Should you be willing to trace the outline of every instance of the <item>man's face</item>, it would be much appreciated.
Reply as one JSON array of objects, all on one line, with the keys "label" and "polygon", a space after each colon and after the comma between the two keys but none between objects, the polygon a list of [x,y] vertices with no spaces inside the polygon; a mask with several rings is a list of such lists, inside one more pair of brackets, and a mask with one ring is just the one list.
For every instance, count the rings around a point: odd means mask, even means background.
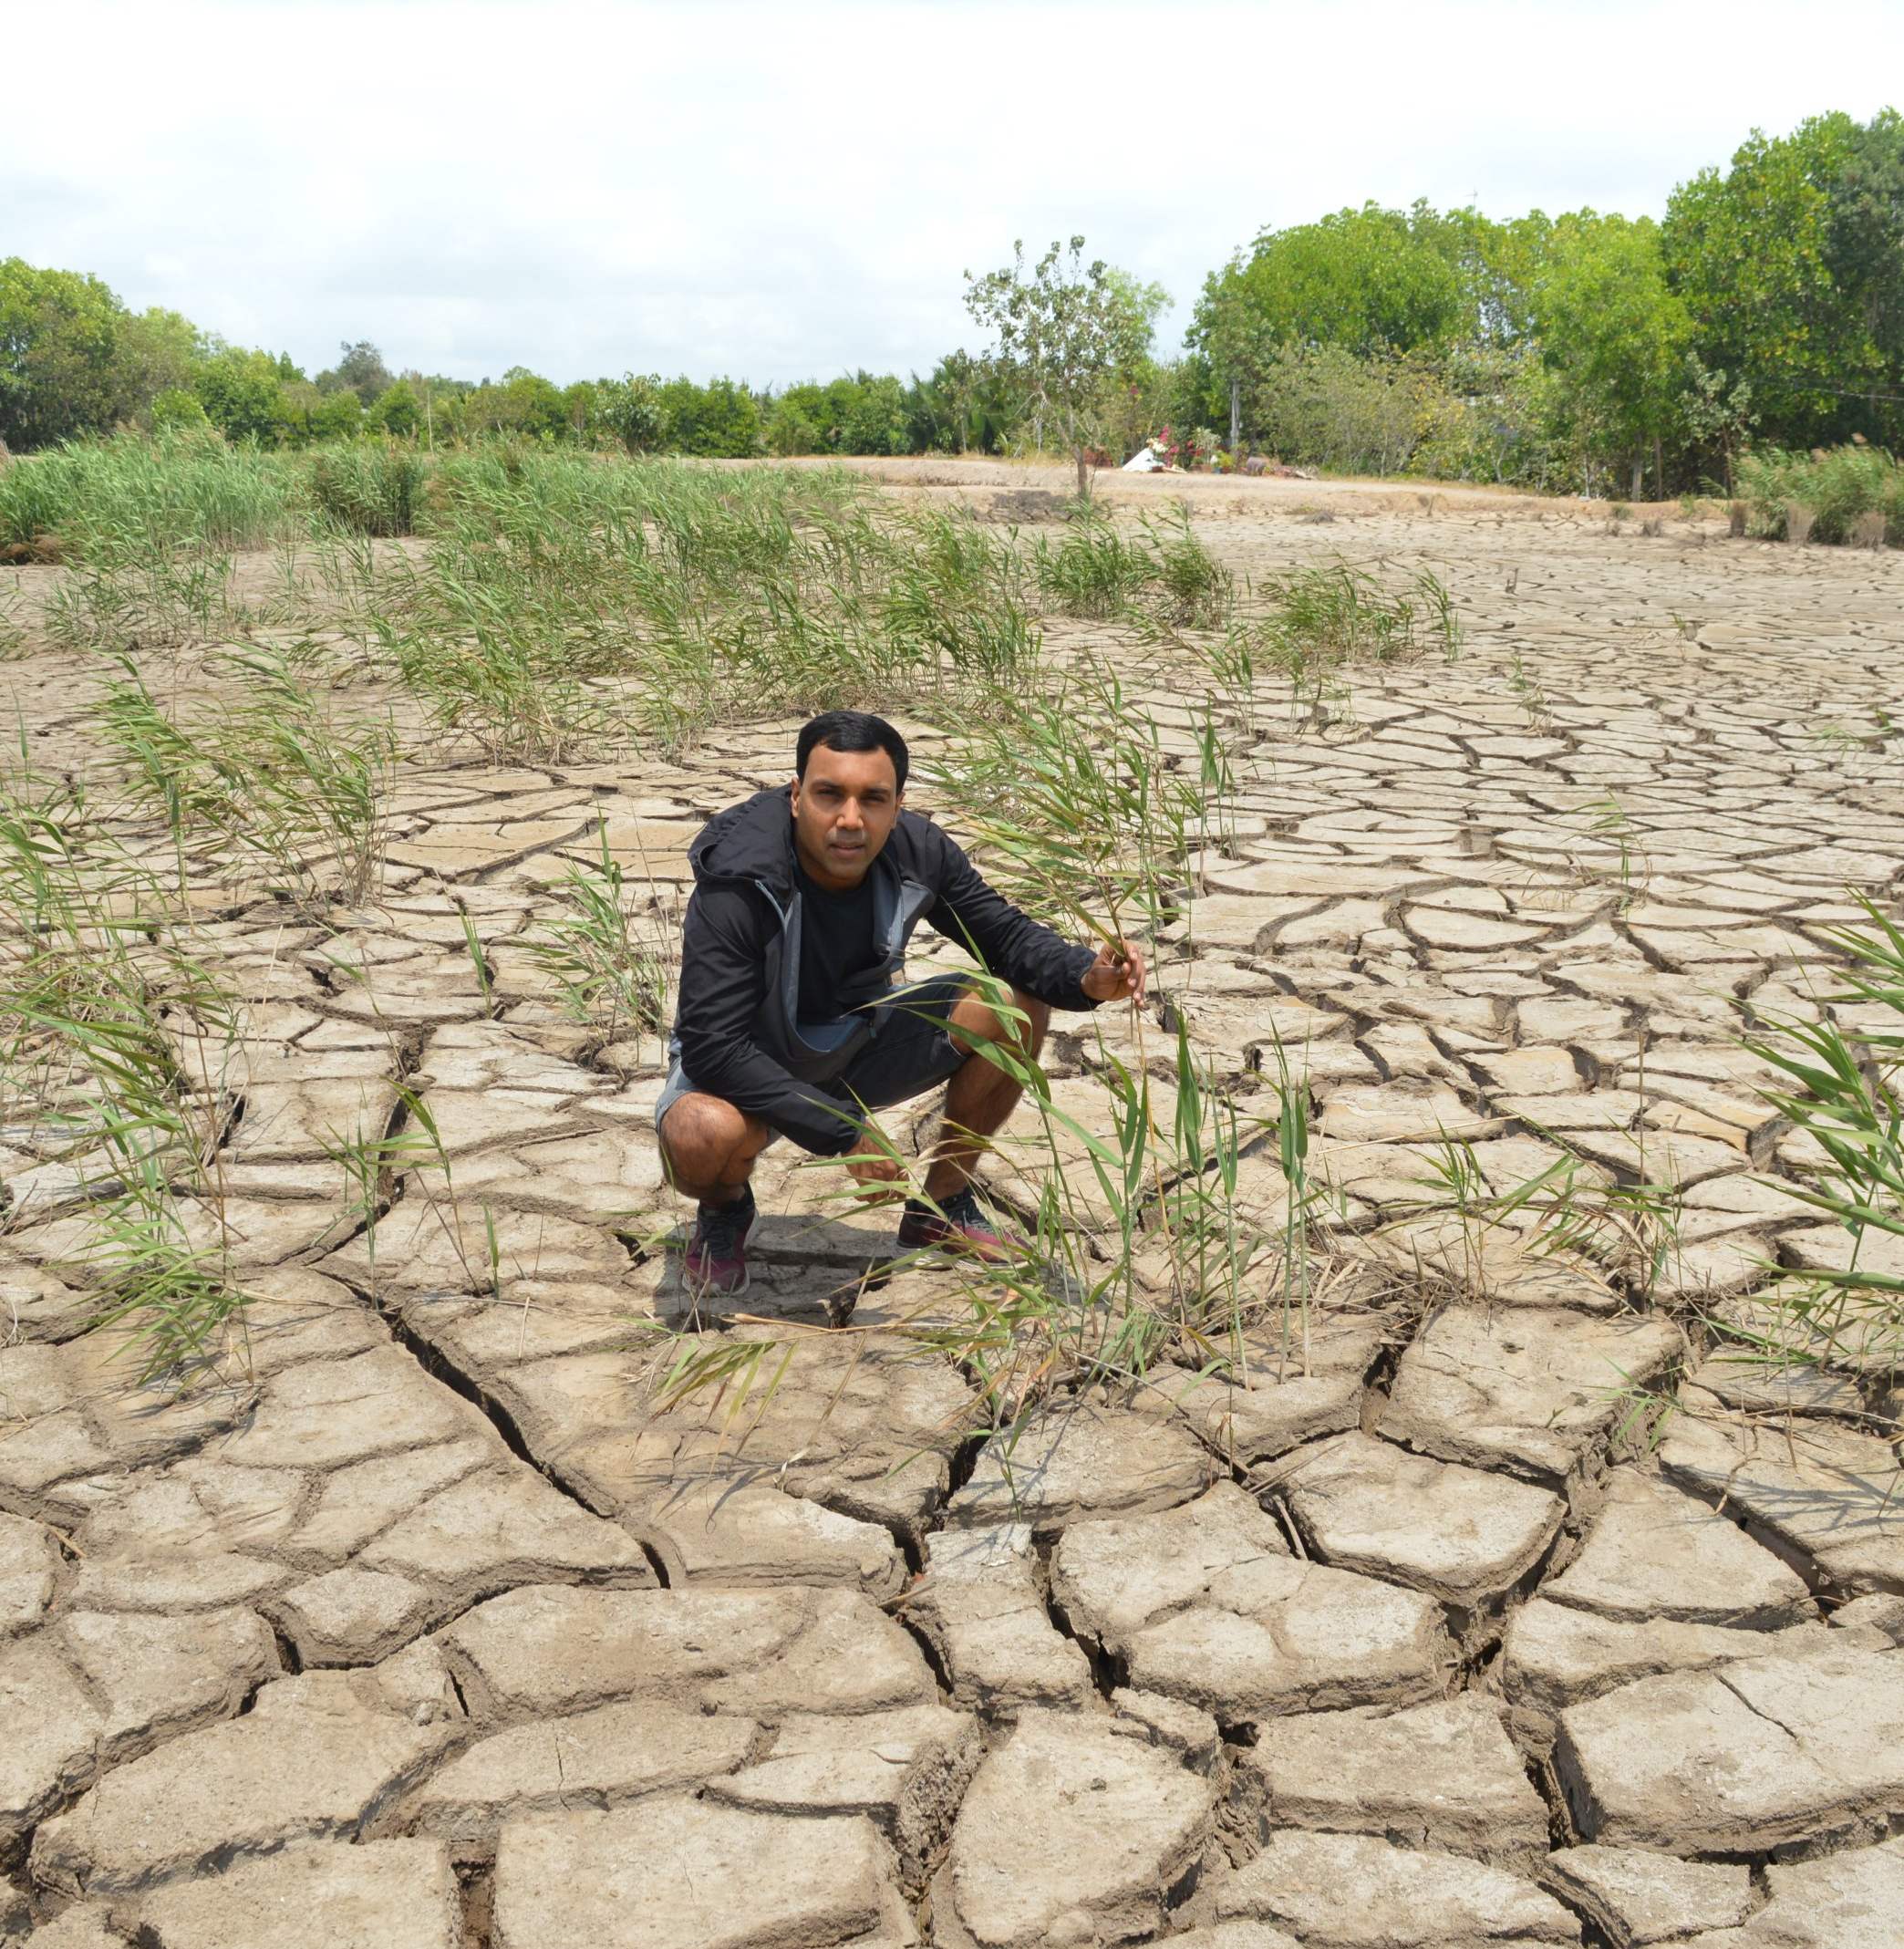
[{"label": "man's face", "polygon": [[902,803],[893,759],[883,749],[868,752],[843,752],[822,746],[811,752],[804,778],[793,781],[792,800],[796,845],[802,865],[812,878],[830,891],[844,891],[858,884],[890,836]]}]

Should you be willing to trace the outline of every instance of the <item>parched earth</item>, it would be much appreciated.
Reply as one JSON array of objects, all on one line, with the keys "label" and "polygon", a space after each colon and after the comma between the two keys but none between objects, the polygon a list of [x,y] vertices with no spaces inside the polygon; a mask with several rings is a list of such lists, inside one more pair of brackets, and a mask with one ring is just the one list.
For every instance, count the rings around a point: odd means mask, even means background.
[{"label": "parched earth", "polygon": [[[1214,1071],[1260,1108],[1279,1043],[1307,1068],[1339,1232],[1298,1358],[1274,1315],[1249,1340],[1246,1384],[1164,1369],[1134,1392],[1066,1397],[1003,1452],[972,1437],[968,1381],[896,1331],[948,1301],[930,1269],[880,1281],[889,1220],[839,1212],[832,1178],[771,1154],[750,1314],[702,1337],[797,1341],[771,1401],[658,1403],[644,1329],[683,1318],[648,1128],[661,1052],[653,1036],[612,1044],[560,1015],[520,940],[569,859],[607,844],[675,911],[697,823],[788,768],[788,725],[719,733],[687,764],[406,772],[381,902],[318,928],[279,905],[214,910],[205,935],[251,1007],[222,1216],[254,1302],[217,1385],[143,1391],[85,1322],[83,1206],[57,1169],[11,1151],[0,1303],[0,1942],[191,1949],[753,1949],[1032,1948],[1167,1939],[1192,1949],[1524,1949],[1537,1943],[1865,1949],[1904,1943],[1904,1513],[1890,1393],[1824,1365],[1769,1374],[1728,1354],[1772,1266],[1830,1265],[1847,1246],[1791,1189],[1813,1160],[1760,1093],[1772,1073],[1735,1042],[1741,1013],[1815,1019],[1827,990],[1826,929],[1898,893],[1904,780],[1888,711],[1904,693],[1904,575],[1893,557],[1741,544],[1674,518],[1651,537],[1549,503],[1192,482],[1198,532],[1240,572],[1328,555],[1437,566],[1466,624],[1462,657],[1358,673],[1319,725],[1269,682],[1184,938],[1165,943],[1162,987]],[[1571,1151],[1588,1180],[1671,1187],[1677,1211],[1651,1308],[1421,1204],[1442,1136],[1463,1136],[1495,1192]],[[429,1106],[450,1167],[414,1157],[373,1237],[332,1156],[339,1134],[396,1127],[399,1083]],[[6,672],[42,762],[84,762],[86,673],[48,651]],[[1087,1105],[1096,1046],[1073,1021],[1053,1045],[1058,1091]],[[1243,1201],[1273,1220],[1282,1182],[1267,1155],[1245,1161]],[[909,491],[991,495],[949,464]],[[465,913],[487,949],[487,998],[463,940]],[[1190,723],[1181,679],[1156,692],[1170,723]]]}]

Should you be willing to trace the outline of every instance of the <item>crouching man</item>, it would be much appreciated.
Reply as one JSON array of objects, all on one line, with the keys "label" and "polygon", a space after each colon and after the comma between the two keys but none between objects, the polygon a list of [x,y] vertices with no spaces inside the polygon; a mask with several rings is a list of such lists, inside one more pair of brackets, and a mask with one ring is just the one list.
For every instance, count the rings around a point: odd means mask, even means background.
[{"label": "crouching man", "polygon": [[[687,912],[670,1069],[655,1113],[663,1161],[673,1186],[699,1204],[685,1264],[690,1282],[729,1295],[746,1290],[745,1242],[757,1210],[749,1180],[758,1156],[779,1135],[820,1156],[839,1156],[870,1199],[891,1197],[901,1168],[867,1136],[864,1115],[948,1083],[943,1130],[918,1198],[906,1197],[898,1232],[900,1247],[998,1252],[999,1234],[969,1187],[980,1146],[1010,1115],[1019,1087],[979,1046],[995,1042],[1035,1057],[1053,1008],[1079,1011],[1145,991],[1146,964],[1129,941],[1118,951],[1071,944],[1006,901],[930,820],[904,809],[908,749],[893,725],[861,711],[829,711],[801,730],[791,786],[761,793],[711,820],[689,848],[695,884]],[[963,977],[905,983],[907,938],[920,920],[976,952],[989,973],[1012,985],[1013,1020],[993,1011]]]}]

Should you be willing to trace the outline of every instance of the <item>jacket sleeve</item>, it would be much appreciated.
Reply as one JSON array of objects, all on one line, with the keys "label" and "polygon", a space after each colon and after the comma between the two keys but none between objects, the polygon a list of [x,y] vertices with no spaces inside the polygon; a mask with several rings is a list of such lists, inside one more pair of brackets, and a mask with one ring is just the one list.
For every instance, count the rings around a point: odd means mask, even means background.
[{"label": "jacket sleeve", "polygon": [[1009,902],[980,876],[960,846],[934,826],[930,842],[940,851],[936,874],[938,899],[927,917],[937,932],[976,952],[989,971],[1053,1008],[1086,1011],[1099,1005],[1081,989],[1081,979],[1095,959],[1095,949],[1072,943]]},{"label": "jacket sleeve", "polygon": [[842,1102],[797,1079],[754,1040],[753,1028],[766,983],[763,928],[756,895],[733,886],[698,886],[690,897],[684,926],[676,1028],[682,1068],[695,1088],[723,1098],[815,1155],[837,1156],[852,1148],[860,1133]]}]

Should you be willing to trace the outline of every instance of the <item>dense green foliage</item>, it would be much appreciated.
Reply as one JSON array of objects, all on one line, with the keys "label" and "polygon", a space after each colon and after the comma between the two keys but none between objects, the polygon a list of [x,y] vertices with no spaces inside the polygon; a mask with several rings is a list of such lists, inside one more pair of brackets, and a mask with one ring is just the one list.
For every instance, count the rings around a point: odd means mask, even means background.
[{"label": "dense green foliage", "polygon": [[[1841,113],[1816,117],[1785,137],[1754,131],[1730,161],[1677,187],[1661,223],[1585,210],[1495,221],[1474,210],[1366,206],[1264,233],[1205,282],[1179,360],[1154,357],[1152,330],[1167,295],[1071,246],[968,281],[968,304],[994,342],[986,353],[951,352],[923,379],[865,371],[761,391],[735,378],[628,374],[561,386],[521,366],[479,383],[390,368],[374,344],[344,344],[333,368],[308,378],[287,356],[229,346],[164,310],[134,314],[97,277],[0,261],[0,441],[23,452],[122,428],[285,450],[376,441],[434,451],[487,439],[706,458],[1067,450],[1079,462],[1119,461],[1142,445],[1231,466],[1250,450],[1333,471],[1486,479],[1634,498],[1743,485],[1746,456],[1862,443],[1894,451],[1904,440],[1904,120],[1888,109],[1862,124]],[[1759,525],[1776,524],[1764,458],[1751,474]],[[1836,536],[1856,522],[1820,511],[1816,533]],[[1864,479],[1870,455],[1840,462],[1847,482]]]},{"label": "dense green foliage", "polygon": [[185,319],[166,311],[130,314],[101,280],[77,273],[36,269],[16,258],[0,260],[0,436],[12,447],[32,448],[108,427],[137,415],[160,392],[189,385],[193,374],[194,329]]},{"label": "dense green foliage", "polygon": [[1815,118],[1785,138],[1754,133],[1724,170],[1708,169],[1674,192],[1662,223],[1584,211],[1495,223],[1475,212],[1356,210],[1262,236],[1206,283],[1189,337],[1203,421],[1222,424],[1234,382],[1244,436],[1290,458],[1352,471],[1421,471],[1657,494],[1733,479],[1737,457],[1750,443],[1785,447],[1904,438],[1904,122],[1888,109],[1862,126],[1843,114]]},{"label": "dense green foliage", "polygon": [[1862,127],[1842,113],[1814,118],[1787,138],[1769,139],[1756,131],[1735,155],[1728,173],[1708,169],[1675,193],[1662,233],[1663,259],[1706,361],[1739,374],[1761,403],[1764,425],[1786,445],[1839,442],[1857,435],[1894,445],[1904,434],[1904,119],[1888,110]]}]

